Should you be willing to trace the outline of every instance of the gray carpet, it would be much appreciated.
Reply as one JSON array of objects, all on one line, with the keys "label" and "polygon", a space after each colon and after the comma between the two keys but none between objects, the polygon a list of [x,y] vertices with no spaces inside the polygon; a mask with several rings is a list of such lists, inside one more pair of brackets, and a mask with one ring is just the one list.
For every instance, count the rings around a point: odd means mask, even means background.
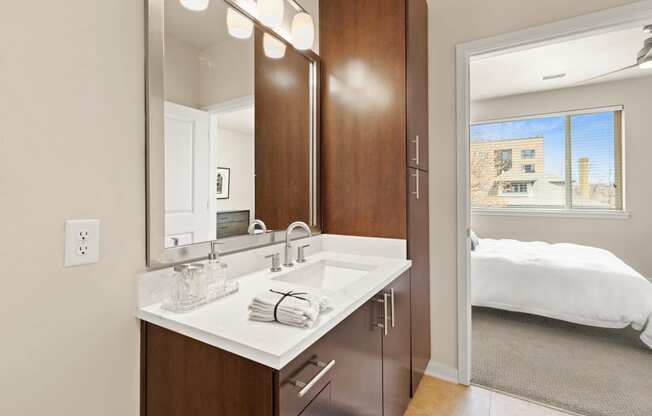
[{"label": "gray carpet", "polygon": [[588,416],[652,416],[652,352],[638,339],[639,333],[631,329],[620,330],[593,328],[525,314],[473,307],[473,346],[472,379],[473,383]]}]

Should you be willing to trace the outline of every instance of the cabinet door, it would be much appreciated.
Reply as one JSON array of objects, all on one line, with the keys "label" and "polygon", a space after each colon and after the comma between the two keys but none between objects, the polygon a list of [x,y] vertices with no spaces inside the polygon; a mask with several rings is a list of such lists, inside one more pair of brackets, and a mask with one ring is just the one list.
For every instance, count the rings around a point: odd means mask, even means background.
[{"label": "cabinet door", "polygon": [[427,171],[428,167],[428,50],[427,21],[428,9],[426,0],[406,0],[407,12],[406,36],[407,51],[406,56],[407,60],[406,73],[407,95],[406,99],[407,111],[407,150],[408,166]]},{"label": "cabinet door", "polygon": [[331,386],[333,415],[377,416],[382,415],[382,374],[382,330],[376,326],[381,320],[379,303],[370,300],[342,322],[325,337],[324,342],[337,361],[333,371]]},{"label": "cabinet door", "polygon": [[430,326],[430,298],[429,245],[428,179],[428,173],[415,169],[408,169],[410,193],[408,199],[408,257],[412,260],[411,277],[411,286],[412,354],[412,392],[416,391],[430,358],[431,345]]},{"label": "cabinet door", "polygon": [[331,406],[331,384],[329,383],[318,394],[302,412],[299,416],[327,416],[334,415]]},{"label": "cabinet door", "polygon": [[405,273],[391,284],[383,293],[387,306],[386,310],[388,314],[387,325],[387,334],[383,338],[383,392],[384,416],[402,416],[408,406],[410,395],[411,372],[410,367],[410,278],[409,274]]}]

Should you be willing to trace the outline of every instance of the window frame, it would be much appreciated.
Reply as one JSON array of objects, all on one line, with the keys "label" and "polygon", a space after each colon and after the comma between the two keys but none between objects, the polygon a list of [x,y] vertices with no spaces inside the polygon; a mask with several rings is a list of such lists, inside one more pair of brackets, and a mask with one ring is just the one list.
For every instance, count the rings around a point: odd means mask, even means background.
[{"label": "window frame", "polygon": [[[521,165],[522,169],[521,168],[522,173],[536,173],[536,168],[534,163],[525,163]],[[527,169],[527,167],[530,167],[530,169]]]},{"label": "window frame", "polygon": [[[522,149],[521,152],[521,159],[524,160],[534,160],[536,157],[536,149]],[[526,157],[525,154],[527,154],[532,155]]]},{"label": "window frame", "polygon": [[[567,136],[566,141],[567,153],[571,144],[570,129],[568,124],[573,116],[609,112],[621,114],[614,120],[614,160],[617,165],[620,160],[620,169],[616,170],[615,178],[616,192],[619,193],[615,209],[600,209],[576,207],[572,208],[572,196],[566,190],[566,205],[562,208],[502,208],[472,207],[473,201],[470,196],[471,214],[477,215],[565,217],[616,219],[628,219],[630,215],[627,211],[626,173],[625,144],[625,105],[616,105],[611,106],[595,107],[549,113],[545,113],[471,122],[470,127],[478,125],[499,123],[555,117],[564,117],[567,124],[566,129]],[[565,164],[573,163],[566,153]],[[573,173],[567,167],[565,171],[567,176]],[[525,195],[523,194],[506,194],[510,195]],[[532,160],[536,158],[535,156],[528,160]]]}]

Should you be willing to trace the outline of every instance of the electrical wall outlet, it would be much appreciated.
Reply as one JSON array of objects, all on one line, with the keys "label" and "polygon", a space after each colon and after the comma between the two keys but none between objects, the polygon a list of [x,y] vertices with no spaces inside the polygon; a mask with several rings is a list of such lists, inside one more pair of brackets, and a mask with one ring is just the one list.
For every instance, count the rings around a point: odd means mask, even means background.
[{"label": "electrical wall outlet", "polygon": [[64,266],[68,267],[86,264],[96,263],[99,261],[100,245],[100,221],[95,218],[90,220],[69,220],[65,222],[65,253]]}]

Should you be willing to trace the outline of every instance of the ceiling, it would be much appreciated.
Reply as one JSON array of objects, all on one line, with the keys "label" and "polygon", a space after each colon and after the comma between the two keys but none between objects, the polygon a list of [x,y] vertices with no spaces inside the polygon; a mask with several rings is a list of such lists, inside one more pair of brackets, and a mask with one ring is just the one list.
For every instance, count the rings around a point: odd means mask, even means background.
[{"label": "ceiling", "polygon": [[212,0],[206,10],[199,12],[189,10],[180,4],[179,0],[165,0],[165,29],[167,33],[201,50],[227,39],[228,35],[226,24],[226,6],[224,2],[220,0]]},{"label": "ceiling", "polygon": [[[588,79],[635,63],[638,51],[643,47],[644,40],[652,36],[642,30],[642,25],[636,27],[590,36],[554,44],[549,44],[500,55],[472,60],[470,67],[471,89],[471,99],[476,100],[570,87]],[[652,70],[644,70],[637,67],[594,81],[596,83],[652,75]],[[543,76],[566,73],[566,77],[543,81]]]},{"label": "ceiling", "polygon": [[254,114],[254,107],[252,106],[244,109],[218,114],[218,124],[220,129],[224,129],[240,133],[249,136],[253,136],[255,123]]}]

